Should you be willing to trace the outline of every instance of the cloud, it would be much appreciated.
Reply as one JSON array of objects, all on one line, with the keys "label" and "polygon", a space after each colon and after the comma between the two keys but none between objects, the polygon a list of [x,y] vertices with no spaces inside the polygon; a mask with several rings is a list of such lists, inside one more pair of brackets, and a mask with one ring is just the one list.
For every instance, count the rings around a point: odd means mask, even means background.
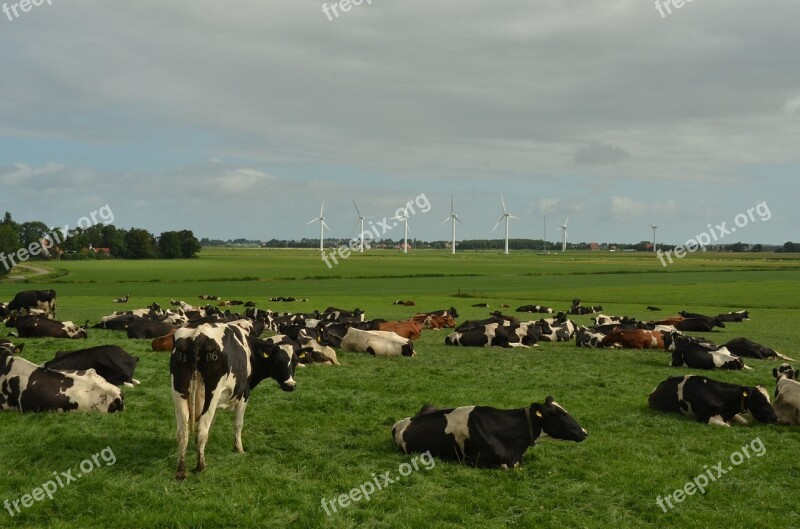
[{"label": "cloud", "polygon": [[593,143],[588,146],[579,148],[575,152],[574,157],[574,161],[579,164],[592,165],[604,165],[617,164],[630,158],[631,154],[619,147],[611,145],[599,143]]},{"label": "cloud", "polygon": [[50,162],[41,167],[36,168],[24,163],[14,163],[13,168],[8,168],[0,173],[0,183],[7,185],[18,185],[23,184],[38,176],[49,175],[53,175],[61,172],[65,169],[64,165]]},{"label": "cloud", "polygon": [[611,196],[611,215],[614,220],[623,221],[647,217],[652,220],[653,216],[663,215],[667,213],[674,214],[678,212],[678,206],[676,202],[670,199],[662,202],[647,202],[642,200],[634,199],[628,196]]},{"label": "cloud", "polygon": [[800,112],[800,95],[799,95],[785,102],[783,109],[786,113],[793,114]]}]

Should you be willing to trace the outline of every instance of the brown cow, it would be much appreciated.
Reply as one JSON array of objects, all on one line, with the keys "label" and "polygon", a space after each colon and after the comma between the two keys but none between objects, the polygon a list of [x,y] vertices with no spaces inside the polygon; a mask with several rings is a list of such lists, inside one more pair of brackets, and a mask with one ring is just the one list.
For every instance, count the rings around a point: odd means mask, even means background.
[{"label": "brown cow", "polygon": [[169,352],[173,351],[174,347],[174,334],[177,329],[173,329],[166,335],[156,338],[152,341],[151,346],[153,351],[165,351]]},{"label": "brown cow", "polygon": [[600,342],[607,346],[615,344],[620,344],[623,348],[636,349],[659,349],[664,350],[663,334],[659,331],[654,331],[639,329],[627,329],[615,328]]},{"label": "brown cow", "polygon": [[676,326],[687,318],[680,316],[671,316],[671,317],[655,322],[658,325],[669,325]]},{"label": "brown cow", "polygon": [[409,306],[414,306],[416,305],[414,301],[412,300],[397,300],[392,304],[396,305]]},{"label": "brown cow", "polygon": [[390,331],[404,338],[414,340],[418,339],[424,327],[423,324],[417,321],[394,321],[390,322],[386,322],[378,324],[378,330],[385,331]]},{"label": "brown cow", "polygon": [[456,323],[453,317],[448,314],[442,315],[418,314],[411,318],[411,321],[419,322],[423,324],[425,329],[433,329],[438,330],[444,328],[456,328]]}]

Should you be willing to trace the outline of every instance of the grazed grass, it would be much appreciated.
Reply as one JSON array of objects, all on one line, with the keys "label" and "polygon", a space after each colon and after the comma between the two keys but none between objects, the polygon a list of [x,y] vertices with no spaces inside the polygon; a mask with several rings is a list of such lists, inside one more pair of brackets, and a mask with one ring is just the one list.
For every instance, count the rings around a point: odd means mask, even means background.
[{"label": "grazed grass", "polygon": [[[379,359],[341,351],[341,367],[310,366],[298,373],[298,391],[287,395],[270,382],[255,389],[244,427],[245,455],[232,453],[232,414],[220,411],[207,451],[208,470],[181,483],[173,482],[176,453],[167,353],[149,352],[149,341],[127,340],[122,332],[92,331],[87,341],[25,340],[24,357],[40,363],[61,349],[115,342],[141,358],[137,374],[143,385],[126,391],[126,411],[111,416],[0,413],[0,501],[15,499],[108,445],[113,449],[118,463],[99,469],[13,517],[0,509],[0,527],[531,527],[787,527],[793,524],[794,483],[800,471],[796,456],[799,429],[757,424],[729,429],[707,427],[685,419],[650,412],[646,395],[668,375],[693,371],[667,368],[667,353],[577,349],[573,343],[547,344],[528,350],[445,348],[443,332],[425,331],[417,344],[418,358]],[[167,262],[59,262],[70,273],[57,284],[0,285],[0,300],[23,288],[57,288],[60,318],[91,322],[121,306],[110,303],[115,296],[132,294],[131,308],[178,298],[195,303],[200,293],[255,300],[260,307],[294,311],[359,306],[371,317],[404,318],[418,311],[458,306],[463,319],[484,317],[488,310],[469,306],[480,301],[490,305],[540,303],[564,310],[574,296],[605,307],[607,313],[642,317],[665,316],[686,308],[706,313],[752,308],[753,321],[731,325],[710,337],[720,342],[743,335],[800,359],[795,332],[800,300],[800,273],[795,260],[726,259],[722,256],[692,256],[664,270],[652,256],[604,254],[561,256],[475,254],[444,255],[432,252],[406,256],[389,253],[354,257],[329,271],[312,252],[204,251],[199,260]],[[441,461],[430,471],[421,470],[328,518],[319,501],[344,493],[410,459],[394,450],[389,427],[427,402],[443,405],[481,404],[518,408],[552,393],[591,434],[583,444],[545,442],[528,451],[523,469],[509,472],[480,471]],[[767,454],[747,461],[665,515],[655,502],[756,437],[763,441]],[[746,373],[718,372],[711,376],[736,383],[772,385],[772,362],[748,360],[754,371]],[[308,303],[268,304],[267,298],[278,295],[310,298]],[[415,299],[417,307],[393,306],[393,299]],[[649,303],[665,309],[659,313],[647,313]],[[472,298],[453,297],[460,290]]]}]

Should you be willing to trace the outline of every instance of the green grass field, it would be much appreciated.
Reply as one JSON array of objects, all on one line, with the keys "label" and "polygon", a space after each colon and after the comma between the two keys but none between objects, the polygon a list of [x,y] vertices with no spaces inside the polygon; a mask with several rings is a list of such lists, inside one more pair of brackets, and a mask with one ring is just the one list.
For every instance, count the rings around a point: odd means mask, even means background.
[{"label": "green grass field", "polygon": [[[174,481],[177,453],[167,354],[151,352],[149,341],[128,340],[123,333],[90,329],[89,340],[26,339],[22,356],[40,364],[59,350],[115,343],[141,358],[136,376],[143,384],[125,391],[126,410],[116,415],[0,413],[0,501],[12,501],[109,446],[117,463],[104,465],[12,517],[5,508],[0,509],[0,527],[336,527],[538,527],[591,528],[800,527],[795,508],[800,429],[759,424],[721,429],[649,411],[646,396],[664,377],[693,371],[668,367],[668,353],[583,349],[571,343],[543,344],[533,349],[476,349],[444,347],[445,332],[425,331],[416,346],[417,358],[379,358],[339,351],[340,366],[297,369],[298,391],[286,395],[270,380],[254,390],[242,433],[246,454],[232,452],[232,413],[220,411],[206,451],[208,469],[181,482]],[[130,293],[130,309],[180,298],[195,304],[200,293],[256,301],[259,307],[298,312],[334,306],[364,309],[369,318],[404,319],[416,312],[457,306],[462,320],[486,317],[487,309],[470,306],[485,301],[491,307],[539,303],[566,310],[574,297],[605,308],[604,313],[650,318],[646,305],[660,305],[663,317],[685,309],[710,314],[748,308],[753,321],[732,324],[708,337],[720,342],[743,335],[800,360],[795,331],[800,313],[800,261],[796,255],[692,255],[664,269],[653,255],[592,253],[562,255],[418,252],[406,255],[386,251],[354,256],[329,270],[312,250],[204,250],[199,259],[184,261],[94,261],[45,263],[54,273],[29,281],[0,281],[0,300],[9,301],[18,290],[49,287],[58,290],[59,319],[93,322],[119,308],[111,299]],[[512,408],[540,401],[552,394],[591,434],[582,444],[547,441],[528,450],[523,468],[507,472],[479,470],[440,460],[429,471],[422,468],[361,501],[328,516],[320,505],[388,471],[397,477],[400,466],[412,459],[396,451],[390,436],[391,425],[428,402],[443,406],[478,404]],[[751,457],[665,514],[655,503],[714,465],[759,438],[766,450],[761,457]],[[743,384],[764,384],[773,392],[772,362],[750,359],[751,372],[713,372],[712,378]],[[271,296],[309,298],[309,303],[268,304]],[[417,307],[392,306],[394,299],[415,299]],[[574,316],[576,323],[587,324],[589,316]]]}]

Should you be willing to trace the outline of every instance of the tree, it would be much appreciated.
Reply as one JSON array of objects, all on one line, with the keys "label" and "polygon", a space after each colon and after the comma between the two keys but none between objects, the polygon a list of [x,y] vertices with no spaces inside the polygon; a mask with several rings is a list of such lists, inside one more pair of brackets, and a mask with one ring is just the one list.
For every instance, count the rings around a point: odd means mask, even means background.
[{"label": "tree", "polygon": [[42,222],[36,221],[26,222],[21,224],[19,228],[19,239],[22,247],[28,248],[33,243],[38,243],[49,231],[48,226]]},{"label": "tree", "polygon": [[181,230],[179,234],[181,241],[181,257],[186,258],[194,258],[201,249],[200,243],[191,230]]},{"label": "tree", "polygon": [[124,257],[134,259],[144,259],[156,257],[155,242],[153,236],[148,230],[132,228],[125,235],[124,239],[126,250]]},{"label": "tree", "polygon": [[102,228],[103,247],[109,248],[112,256],[115,257],[124,257],[126,254],[126,250],[125,239],[126,231],[122,229],[118,229],[112,225],[107,225]]},{"label": "tree", "polygon": [[[17,252],[20,247],[18,236],[16,231],[10,223],[4,223],[6,222],[0,224],[0,256],[5,257]],[[8,273],[12,267],[10,260],[5,259],[5,260],[0,261],[0,276],[8,274]]]},{"label": "tree", "polygon": [[162,232],[158,239],[158,246],[160,257],[166,259],[171,259],[180,258],[182,254],[182,243],[180,234],[175,231]]},{"label": "tree", "polygon": [[783,245],[783,250],[781,251],[788,253],[796,253],[800,252],[800,243],[796,243],[789,241]]}]

